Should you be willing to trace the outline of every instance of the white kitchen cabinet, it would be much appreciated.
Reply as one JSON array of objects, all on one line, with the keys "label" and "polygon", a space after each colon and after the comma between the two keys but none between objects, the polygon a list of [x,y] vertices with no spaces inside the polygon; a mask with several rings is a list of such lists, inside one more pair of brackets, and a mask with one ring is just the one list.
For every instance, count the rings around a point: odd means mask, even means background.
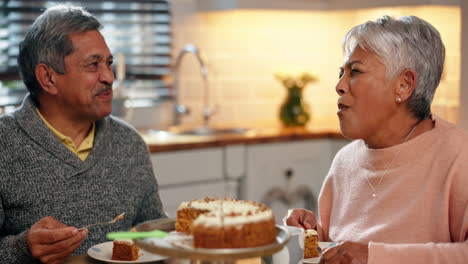
[{"label": "white kitchen cabinet", "polygon": [[[279,222],[286,213],[288,208],[303,207],[315,210],[318,196],[324,179],[327,174],[333,158],[337,151],[348,142],[347,140],[327,139],[315,139],[311,140],[249,145],[246,152],[247,156],[247,175],[241,187],[241,198],[260,202],[264,202],[267,195],[270,191],[274,189],[275,198],[271,199],[270,207],[275,211],[276,219]],[[313,204],[306,204],[302,196],[297,196],[298,192],[304,191],[304,189],[310,190],[314,196],[314,200]],[[287,198],[293,198],[297,198],[288,201]],[[288,174],[290,178],[288,181]]]},{"label": "white kitchen cabinet", "polygon": [[235,179],[239,180],[245,177],[246,169],[246,145],[231,145],[224,147],[224,169],[225,177],[229,179]]},{"label": "white kitchen cabinet", "polygon": [[282,0],[197,0],[197,7],[200,12],[209,11],[241,9],[266,9],[299,10],[326,10],[349,9],[366,8],[398,6],[427,5],[460,5],[462,0],[355,0],[351,1],[347,0],[290,0],[286,1]]},{"label": "white kitchen cabinet", "polygon": [[[296,200],[285,202],[281,199],[281,195],[275,196],[270,205],[274,211],[278,222],[283,217],[289,207],[307,207],[314,209],[323,180],[327,173],[335,153],[349,141],[334,139],[312,139],[294,141],[265,143],[242,145],[244,144],[189,150],[154,153],[151,156],[155,173],[159,183],[161,199],[169,216],[174,217],[175,212],[181,202],[196,198],[213,197],[229,197],[264,202],[268,192],[275,188],[279,191],[286,191],[296,196]],[[300,189],[310,191],[315,200],[306,204],[302,196],[298,196]]]},{"label": "white kitchen cabinet", "polygon": [[220,146],[216,148],[211,148],[158,153],[152,154],[151,157],[154,171],[160,186],[179,184],[185,184],[202,181],[211,180],[220,180],[224,178],[223,173],[223,150]]},{"label": "white kitchen cabinet", "polygon": [[175,213],[181,202],[191,200],[196,198],[217,197],[239,198],[239,181],[245,177],[245,145],[232,145],[230,146],[209,148],[168,152],[152,153],[151,158],[156,178],[158,179],[160,195],[166,211],[170,217],[175,217]]}]

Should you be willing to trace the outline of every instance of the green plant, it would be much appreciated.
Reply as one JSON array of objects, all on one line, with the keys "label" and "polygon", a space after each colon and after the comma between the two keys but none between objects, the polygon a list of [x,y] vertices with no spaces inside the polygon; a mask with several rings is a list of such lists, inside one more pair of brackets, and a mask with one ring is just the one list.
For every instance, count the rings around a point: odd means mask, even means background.
[{"label": "green plant", "polygon": [[290,127],[297,126],[304,126],[309,121],[310,117],[310,111],[309,107],[303,100],[303,90],[305,86],[309,83],[317,81],[318,79],[314,74],[303,72],[298,74],[276,73],[275,76],[287,89],[287,95],[286,99],[280,108],[279,116],[284,126]]}]

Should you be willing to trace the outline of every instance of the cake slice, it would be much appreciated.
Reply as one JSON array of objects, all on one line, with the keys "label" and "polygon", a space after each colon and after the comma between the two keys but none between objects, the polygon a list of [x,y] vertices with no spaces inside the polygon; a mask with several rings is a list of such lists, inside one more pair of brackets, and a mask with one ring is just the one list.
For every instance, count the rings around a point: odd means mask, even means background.
[{"label": "cake slice", "polygon": [[310,229],[303,231],[305,232],[304,239],[304,258],[310,258],[319,257],[318,244],[318,235],[316,230],[312,229]]},{"label": "cake slice", "polygon": [[137,260],[139,257],[139,250],[134,244],[132,241],[127,241],[115,240],[113,241],[112,260],[133,261]]}]

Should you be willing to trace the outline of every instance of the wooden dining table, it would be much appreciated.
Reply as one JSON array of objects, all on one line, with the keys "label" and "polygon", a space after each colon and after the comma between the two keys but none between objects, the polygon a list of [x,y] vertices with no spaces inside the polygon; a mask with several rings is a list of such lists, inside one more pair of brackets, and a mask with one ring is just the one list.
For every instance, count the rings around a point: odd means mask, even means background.
[{"label": "wooden dining table", "polygon": [[[106,263],[101,261],[93,259],[86,254],[82,254],[84,255],[75,256],[71,256],[66,259],[64,263],[65,264],[101,264]],[[185,260],[179,260],[170,259],[166,260],[158,261],[147,263],[150,264],[191,264],[189,261]],[[249,259],[236,260],[236,264],[263,264],[263,262],[261,258],[251,258]]]}]

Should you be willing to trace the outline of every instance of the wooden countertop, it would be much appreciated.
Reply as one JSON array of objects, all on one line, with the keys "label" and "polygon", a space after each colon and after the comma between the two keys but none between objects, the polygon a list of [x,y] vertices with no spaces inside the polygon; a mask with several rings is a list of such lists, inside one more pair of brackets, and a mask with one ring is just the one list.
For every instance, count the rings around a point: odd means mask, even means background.
[{"label": "wooden countertop", "polygon": [[194,149],[216,147],[239,144],[254,144],[276,142],[280,142],[315,139],[345,139],[338,130],[331,129],[325,130],[318,130],[299,128],[284,129],[284,128],[264,128],[251,130],[244,134],[235,134],[215,136],[171,135],[165,132],[149,131],[139,131],[148,145],[151,153],[174,151]]},{"label": "wooden countertop", "polygon": [[[104,262],[96,260],[90,257],[86,254],[78,256],[71,256],[67,258],[64,262],[64,264],[102,264],[106,262]],[[149,263],[156,264],[181,264],[196,263],[200,263],[198,262],[191,262],[187,260],[162,260],[164,261],[159,261],[151,262]],[[237,260],[235,264],[261,264],[264,262],[259,258],[253,258],[249,259]]]}]

